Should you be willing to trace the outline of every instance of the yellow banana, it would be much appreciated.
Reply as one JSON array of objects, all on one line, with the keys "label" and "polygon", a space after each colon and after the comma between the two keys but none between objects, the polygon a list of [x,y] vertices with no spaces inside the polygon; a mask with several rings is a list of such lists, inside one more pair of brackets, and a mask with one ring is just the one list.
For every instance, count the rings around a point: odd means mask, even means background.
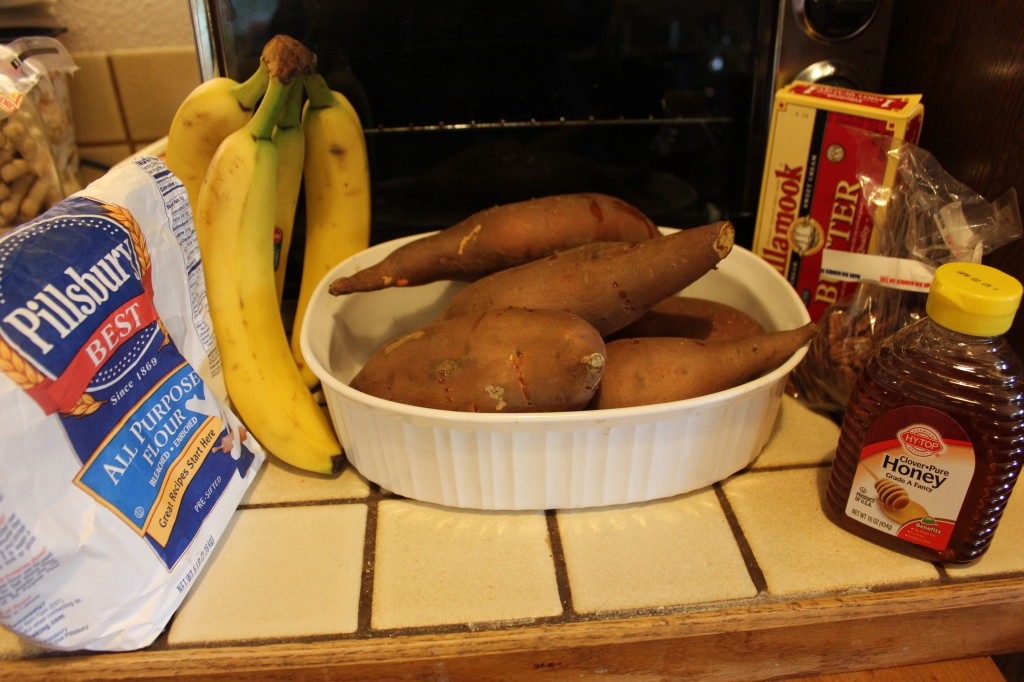
[{"label": "yellow banana", "polygon": [[268,76],[266,66],[261,59],[260,65],[250,78],[240,83],[231,78],[219,77],[205,81],[195,88],[180,105],[172,120],[167,137],[166,165],[182,182],[186,189],[192,208],[195,209],[199,190],[209,164],[219,145],[226,137],[246,124],[267,87]]},{"label": "yellow banana", "polygon": [[298,302],[291,337],[293,354],[308,387],[316,385],[316,377],[306,364],[299,347],[300,332],[306,309],[313,291],[330,269],[346,258],[369,246],[371,210],[370,178],[363,129],[357,113],[349,102],[341,93],[331,90],[320,74],[314,74],[304,79],[308,98],[304,110],[302,123],[306,140],[304,179],[306,219],[303,264]]},{"label": "yellow banana", "polygon": [[294,81],[287,85],[277,77],[272,63],[270,80],[265,96],[251,121],[223,141],[212,161],[200,190],[196,220],[214,330],[221,355],[229,399],[247,427],[269,452],[291,465],[313,472],[332,473],[341,465],[341,447],[328,419],[308,389],[294,363],[277,302],[273,268],[273,234],[276,197],[277,153],[271,135],[289,87],[299,87]]},{"label": "yellow banana", "polygon": [[295,217],[301,189],[305,151],[305,143],[301,120],[303,88],[297,85],[291,88],[279,121],[273,133],[273,140],[278,154],[277,200],[274,238],[275,250],[274,260],[276,288],[279,304],[282,297]]}]

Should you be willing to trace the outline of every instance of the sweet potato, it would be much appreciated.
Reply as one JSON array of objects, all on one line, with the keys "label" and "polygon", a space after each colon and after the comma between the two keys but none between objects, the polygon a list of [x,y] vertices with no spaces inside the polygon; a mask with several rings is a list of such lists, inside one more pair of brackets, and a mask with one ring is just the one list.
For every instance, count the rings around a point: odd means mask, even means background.
[{"label": "sweet potato", "polygon": [[725,221],[679,231],[668,235],[633,243],[595,242],[559,252],[545,258],[490,274],[475,281],[454,296],[442,313],[442,319],[450,319],[474,312],[516,306],[565,310],[585,318],[605,337],[634,321],[659,302],[676,293],[714,268],[732,249],[735,232],[731,223]]},{"label": "sweet potato", "polygon": [[590,401],[603,373],[605,345],[598,332],[581,318],[562,311],[510,308],[429,324],[388,343],[375,352],[350,383],[351,387],[368,394],[402,403],[440,409],[474,412],[550,412],[582,409]]},{"label": "sweet potato", "polygon": [[796,329],[758,334],[747,338],[707,343],[699,340],[669,337],[651,337],[610,341],[606,346],[606,366],[604,376],[590,407],[600,409],[654,404],[701,396],[728,389],[751,380],[779,366],[816,334],[816,327],[812,322]]},{"label": "sweet potato", "polygon": [[635,207],[614,197],[592,192],[551,196],[489,208],[475,213],[459,223],[437,233],[411,242],[397,249],[377,264],[332,282],[328,290],[335,295],[374,290],[395,286],[409,286],[441,280],[471,281],[489,273],[543,257],[557,251],[595,241],[638,241],[659,236],[655,224]]},{"label": "sweet potato", "polygon": [[731,305],[698,297],[672,296],[657,304],[641,317],[612,335],[613,339],[657,336],[691,338],[709,342],[741,338],[766,331],[764,327],[753,317]]}]

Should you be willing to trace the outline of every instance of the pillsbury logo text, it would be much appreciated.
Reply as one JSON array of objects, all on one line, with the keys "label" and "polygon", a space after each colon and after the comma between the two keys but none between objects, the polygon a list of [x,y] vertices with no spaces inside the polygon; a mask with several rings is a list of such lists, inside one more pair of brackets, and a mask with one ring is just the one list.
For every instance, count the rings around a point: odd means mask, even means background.
[{"label": "pillsbury logo text", "polygon": [[[20,384],[47,412],[71,410],[84,393],[116,383],[161,335],[152,299],[148,270],[140,263],[141,236],[114,217],[97,210],[91,215],[54,215],[25,226],[0,243],[0,340],[23,364],[28,377]],[[87,199],[74,199],[72,203],[91,202]]]},{"label": "pillsbury logo text", "polygon": [[[124,240],[86,271],[80,272],[73,266],[67,266],[55,283],[49,283],[36,293],[23,305],[4,315],[3,322],[30,342],[44,356],[55,347],[46,337],[57,334],[61,340],[66,338],[93,314],[132,277],[138,278],[138,273],[134,270],[129,240]],[[97,367],[106,355],[95,341],[87,351]],[[131,306],[127,312],[137,320],[137,306]],[[101,338],[109,341],[109,336],[105,335]]]}]

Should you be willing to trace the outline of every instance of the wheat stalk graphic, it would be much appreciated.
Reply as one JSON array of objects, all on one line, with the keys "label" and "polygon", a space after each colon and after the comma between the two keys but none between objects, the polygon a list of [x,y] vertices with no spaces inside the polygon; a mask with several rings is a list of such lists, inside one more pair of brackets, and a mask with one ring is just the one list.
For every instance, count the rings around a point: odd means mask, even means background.
[{"label": "wheat stalk graphic", "polygon": [[[0,337],[0,370],[10,379],[21,388],[27,392],[43,382],[45,377],[4,341]],[[70,409],[60,411],[70,416],[81,417],[95,412],[105,401],[97,401],[87,393],[83,393]]]},{"label": "wheat stalk graphic", "polygon": [[14,382],[20,387],[26,390],[31,389],[43,381],[44,376],[28,363],[0,337],[0,369]]},{"label": "wheat stalk graphic", "polygon": [[[149,273],[152,264],[150,254],[147,247],[145,237],[140,226],[132,213],[120,206],[112,204],[101,203],[100,207],[106,215],[122,225],[129,233],[143,278]],[[158,316],[157,321],[164,339],[160,347],[162,348],[169,343],[169,335],[163,321]]]}]

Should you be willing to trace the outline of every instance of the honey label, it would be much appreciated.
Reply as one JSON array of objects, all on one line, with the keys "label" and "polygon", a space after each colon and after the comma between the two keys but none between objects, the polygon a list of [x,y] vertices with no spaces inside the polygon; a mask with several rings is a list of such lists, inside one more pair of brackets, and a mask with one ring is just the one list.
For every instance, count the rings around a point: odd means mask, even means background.
[{"label": "honey label", "polygon": [[858,522],[909,542],[940,551],[948,546],[974,473],[976,462],[974,449],[963,427],[945,412],[925,406],[905,406],[889,411],[878,418],[867,430],[846,508],[846,515]]}]

